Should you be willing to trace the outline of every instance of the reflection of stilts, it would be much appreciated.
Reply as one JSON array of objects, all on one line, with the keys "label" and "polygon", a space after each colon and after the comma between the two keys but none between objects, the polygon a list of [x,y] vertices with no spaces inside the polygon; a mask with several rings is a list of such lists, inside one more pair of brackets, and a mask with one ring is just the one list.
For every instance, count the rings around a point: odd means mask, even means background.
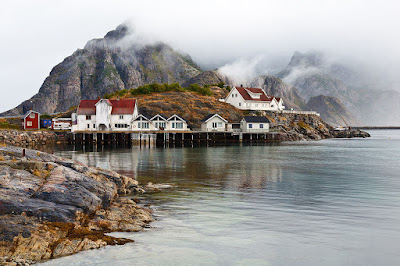
[{"label": "reflection of stilts", "polygon": [[277,141],[279,134],[275,132],[133,132],[129,133],[113,132],[108,133],[106,132],[89,132],[91,133],[83,132],[68,133],[67,139],[72,144],[92,144],[96,145],[101,144],[109,144],[124,145],[131,144],[141,146],[160,146],[164,147],[171,146],[180,146],[184,145],[188,146],[192,146],[196,144],[204,144],[208,146],[210,145],[236,143],[247,142],[266,142]]}]

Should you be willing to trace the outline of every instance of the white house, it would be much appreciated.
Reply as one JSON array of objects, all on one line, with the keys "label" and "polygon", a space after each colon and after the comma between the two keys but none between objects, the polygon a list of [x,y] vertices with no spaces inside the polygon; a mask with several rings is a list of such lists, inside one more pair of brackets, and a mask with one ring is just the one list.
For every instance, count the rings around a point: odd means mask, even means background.
[{"label": "white house", "polygon": [[267,117],[257,116],[244,116],[242,120],[241,121],[241,128],[242,132],[258,132],[256,133],[265,132],[269,132],[269,128],[270,122],[268,118]]},{"label": "white house", "polygon": [[142,114],[139,114],[132,122],[132,130],[135,131],[154,131],[156,130],[153,124],[150,120],[150,118]]},{"label": "white house", "polygon": [[226,131],[227,129],[228,121],[219,115],[217,114],[211,114],[202,119],[201,124],[201,130],[204,131]]},{"label": "white house", "polygon": [[174,131],[184,131],[189,130],[186,120],[175,114],[171,116],[171,117],[167,119],[165,130]]},{"label": "white house", "polygon": [[77,113],[72,116],[73,123],[72,127],[72,131],[132,131],[132,122],[138,115],[138,109],[136,99],[125,99],[117,100],[101,99],[99,100],[82,100],[78,106]]},{"label": "white house", "polygon": [[233,87],[229,94],[223,101],[232,105],[239,109],[243,110],[276,111],[281,111],[285,108],[283,104],[283,99],[276,97],[267,95],[261,88],[257,88]]},{"label": "white house", "polygon": [[152,117],[147,116],[142,114],[140,114],[133,120],[132,125],[132,131],[157,131],[161,130],[170,131],[184,131],[189,130],[188,127],[187,122],[182,118],[177,115],[174,115],[167,119],[165,116],[158,114]]},{"label": "white house", "polygon": [[160,130],[165,130],[167,126],[168,121],[166,117],[162,115],[158,114],[154,116],[149,120],[153,123],[155,129]]}]

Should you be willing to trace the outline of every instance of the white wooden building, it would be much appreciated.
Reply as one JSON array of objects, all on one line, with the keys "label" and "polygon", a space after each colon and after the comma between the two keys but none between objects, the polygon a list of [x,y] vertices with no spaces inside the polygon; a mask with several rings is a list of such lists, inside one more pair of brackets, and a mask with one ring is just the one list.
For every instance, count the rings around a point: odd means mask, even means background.
[{"label": "white wooden building", "polygon": [[282,99],[277,97],[267,95],[262,89],[258,88],[233,87],[228,95],[223,101],[232,105],[239,109],[243,110],[276,111],[282,111],[285,107]]},{"label": "white wooden building", "polygon": [[241,131],[244,132],[254,132],[256,133],[269,132],[270,125],[270,121],[267,117],[257,116],[244,116],[242,120],[241,121]]},{"label": "white wooden building", "polygon": [[175,114],[173,115],[167,119],[165,130],[172,131],[185,131],[190,130],[188,126],[187,121],[185,120],[181,117]]},{"label": "white wooden building", "polygon": [[222,117],[218,114],[211,114],[202,119],[201,124],[201,131],[227,131],[227,129],[228,121]]},{"label": "white wooden building", "polygon": [[185,131],[190,130],[188,126],[187,121],[175,114],[171,116],[168,120],[165,116],[158,114],[152,117],[149,117],[141,114],[133,120],[132,125],[132,131],[157,131],[161,130],[166,131]]},{"label": "white wooden building", "polygon": [[102,99],[98,100],[82,100],[78,106],[77,113],[72,115],[72,131],[132,131],[132,122],[138,115],[138,109],[136,99],[125,99],[117,100]]}]

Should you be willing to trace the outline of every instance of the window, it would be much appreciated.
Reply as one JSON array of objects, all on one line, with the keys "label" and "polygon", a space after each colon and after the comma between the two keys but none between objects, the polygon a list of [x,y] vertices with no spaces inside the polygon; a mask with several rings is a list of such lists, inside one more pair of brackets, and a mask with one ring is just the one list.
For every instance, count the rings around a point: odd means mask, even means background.
[{"label": "window", "polygon": [[27,121],[27,125],[28,127],[32,126],[32,121]]},{"label": "window", "polygon": [[241,106],[241,103],[238,103],[238,106]]},{"label": "window", "polygon": [[218,127],[222,127],[222,122],[218,122]]},{"label": "window", "polygon": [[271,107],[274,107],[273,103],[272,105],[271,103]]},{"label": "window", "polygon": [[173,121],[172,126],[172,128],[175,128],[175,123]]},{"label": "window", "polygon": [[87,124],[87,128],[89,129],[90,128],[90,124]]},{"label": "window", "polygon": [[143,122],[141,123],[142,125],[143,130],[144,129],[148,129],[149,127],[149,123],[147,122]]},{"label": "window", "polygon": [[264,124],[260,124],[259,127],[260,129],[264,128]]},{"label": "window", "polygon": [[258,104],[255,104],[255,107],[258,107]]},{"label": "window", "polygon": [[178,129],[182,129],[183,127],[183,123],[181,122],[177,122],[176,125],[177,130]]},{"label": "window", "polygon": [[94,123],[93,126],[94,129],[96,127]]},{"label": "window", "polygon": [[35,113],[32,113],[28,116],[31,118],[35,118]]},{"label": "window", "polygon": [[249,129],[253,128],[253,125],[252,124],[248,124],[248,128],[251,128]]},{"label": "window", "polygon": [[212,128],[217,128],[217,123],[215,122],[212,123]]},{"label": "window", "polygon": [[119,117],[120,120],[124,119],[124,117],[125,116],[121,115]]},{"label": "window", "polygon": [[91,120],[91,116],[90,115],[86,115],[86,120]]}]

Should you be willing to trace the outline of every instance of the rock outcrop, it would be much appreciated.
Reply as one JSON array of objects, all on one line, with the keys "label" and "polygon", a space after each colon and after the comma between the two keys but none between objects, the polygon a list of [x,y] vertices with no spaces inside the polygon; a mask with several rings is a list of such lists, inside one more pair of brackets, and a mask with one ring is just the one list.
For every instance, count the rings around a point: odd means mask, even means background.
[{"label": "rock outcrop", "polygon": [[331,134],[332,127],[323,120],[317,115],[308,115],[302,114],[286,113],[266,112],[265,114],[271,122],[271,127],[279,132],[278,140],[283,141],[287,141],[310,140],[319,140],[333,137],[332,132]]},{"label": "rock outcrop", "polygon": [[215,85],[221,82],[226,83],[226,79],[222,76],[216,71],[205,71],[189,79],[181,85],[183,86],[181,87],[187,87],[192,84],[197,84],[201,86],[208,85]]},{"label": "rock outcrop", "polygon": [[33,107],[41,113],[63,112],[73,106],[77,106],[81,99],[95,99],[117,90],[135,88],[142,85],[153,83],[171,83],[176,82],[181,83],[201,73],[200,67],[195,64],[189,56],[179,53],[166,44],[160,42],[156,43],[144,42],[128,25],[120,25],[116,29],[106,34],[104,38],[89,41],[83,49],[79,49],[51,70],[50,74],[45,80],[38,93],[15,108],[4,113],[1,115],[20,115]]},{"label": "rock outcrop", "polygon": [[35,262],[76,253],[82,250],[97,248],[107,245],[125,244],[132,239],[116,238],[104,234],[113,231],[139,231],[152,220],[151,211],[138,205],[132,200],[118,197],[122,195],[143,192],[137,181],[130,177],[124,176],[112,171],[86,166],[80,163],[49,154],[32,150],[26,150],[26,157],[22,157],[22,148],[11,147],[0,147],[0,256],[3,262]]}]

